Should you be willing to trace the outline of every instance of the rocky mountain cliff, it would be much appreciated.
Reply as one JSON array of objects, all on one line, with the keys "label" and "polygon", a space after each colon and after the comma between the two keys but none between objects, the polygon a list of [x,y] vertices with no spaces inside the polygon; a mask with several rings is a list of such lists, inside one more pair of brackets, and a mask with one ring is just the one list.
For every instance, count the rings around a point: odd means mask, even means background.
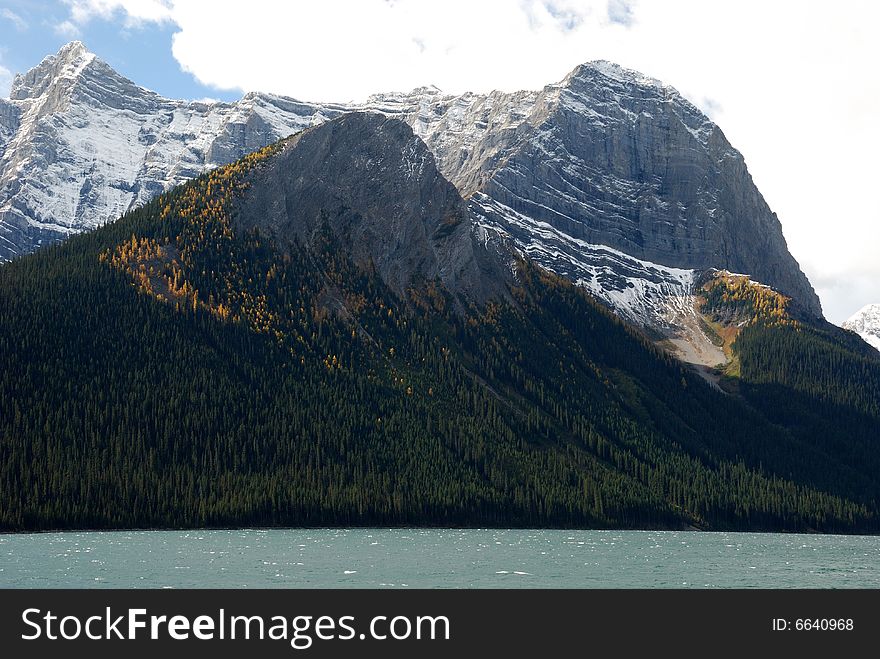
[{"label": "rocky mountain cliff", "polygon": [[99,225],[178,183],[275,140],[353,110],[371,110],[404,119],[432,151],[439,172],[457,186],[488,241],[502,237],[542,265],[583,285],[628,319],[657,328],[681,328],[680,317],[692,315],[694,281],[702,269],[717,268],[746,273],[794,298],[810,315],[822,316],[818,298],[786,247],[779,222],[753,184],[741,155],[731,147],[718,127],[669,86],[603,61],[580,66],[561,82],[533,92],[446,95],[434,88],[419,88],[408,94],[380,94],[359,105],[311,104],[264,94],[248,94],[237,104],[172,101],[132,84],[75,41],[14,82],[9,101],[0,102],[0,260],[31,251],[41,244]]},{"label": "rocky mountain cliff", "polygon": [[257,183],[239,204],[236,214],[248,229],[254,225],[284,242],[295,240],[308,247],[327,226],[341,245],[347,245],[354,262],[375,269],[385,284],[403,299],[408,289],[436,279],[450,292],[478,303],[504,294],[509,275],[477,239],[477,233],[468,215],[468,207],[454,186],[438,172],[431,152],[404,122],[375,113],[353,112],[293,136],[269,166],[259,172]]},{"label": "rocky mountain cliff", "polygon": [[860,310],[849,319],[843,323],[843,327],[857,333],[869,344],[880,351],[880,304],[869,304]]}]

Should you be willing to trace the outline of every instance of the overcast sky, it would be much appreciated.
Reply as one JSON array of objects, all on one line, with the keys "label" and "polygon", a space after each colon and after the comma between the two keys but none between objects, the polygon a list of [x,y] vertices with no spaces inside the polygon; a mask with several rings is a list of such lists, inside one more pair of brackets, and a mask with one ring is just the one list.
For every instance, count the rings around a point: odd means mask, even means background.
[{"label": "overcast sky", "polygon": [[743,155],[760,190],[781,220],[789,246],[817,290],[828,318],[839,323],[867,303],[880,301],[880,206],[875,202],[880,106],[880,37],[880,3],[867,0],[803,1],[761,0],[411,0],[229,1],[215,0],[0,0],[0,95],[7,96],[12,73],[26,70],[75,37],[133,81],[172,97],[233,99],[250,90],[275,92],[308,100],[360,100],[372,93],[433,84],[448,92],[531,89],[559,80],[577,64],[594,59],[609,59],[670,83],[711,116]]}]

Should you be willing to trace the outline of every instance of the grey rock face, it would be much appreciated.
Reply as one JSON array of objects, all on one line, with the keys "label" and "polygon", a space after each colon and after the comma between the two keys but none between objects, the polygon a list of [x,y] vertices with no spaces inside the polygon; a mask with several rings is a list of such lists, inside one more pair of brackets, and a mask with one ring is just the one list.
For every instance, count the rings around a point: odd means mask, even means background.
[{"label": "grey rock face", "polygon": [[19,107],[4,99],[0,99],[0,157],[2,157],[6,146],[19,127],[20,119]]},{"label": "grey rock face", "polygon": [[[822,316],[819,299],[787,248],[780,223],[755,186],[740,153],[730,145],[719,128],[670,86],[607,62],[595,62],[577,67],[566,79],[539,92],[416,99],[400,96],[396,106],[386,100],[387,110],[400,112],[434,151],[442,172],[467,196],[478,193],[509,210],[508,215],[523,216],[548,225],[571,240],[607,246],[654,265],[691,269],[721,268],[745,273],[795,298],[811,315]],[[500,230],[522,235],[522,225],[511,226],[496,212]],[[540,263],[554,270],[553,263],[536,256]]]},{"label": "grey rock face", "polygon": [[238,222],[267,230],[283,241],[296,239],[301,245],[311,245],[322,228],[328,226],[357,262],[374,266],[385,283],[403,298],[407,289],[429,280],[440,279],[447,289],[477,303],[502,293],[506,276],[496,260],[476,241],[466,205],[454,186],[437,171],[432,154],[406,123],[380,114],[354,112],[296,135],[260,174],[237,207]]},{"label": "grey rock face", "polygon": [[664,265],[696,269],[720,267],[746,273],[792,296],[817,316],[822,315],[818,297],[788,251],[779,222],[754,185],[740,154],[731,147],[717,126],[669,88],[619,78],[601,68],[581,67],[567,78],[556,107],[546,121],[537,127],[535,137],[504,162],[483,189],[484,193],[515,210],[552,225],[575,238],[616,248],[637,258]]}]

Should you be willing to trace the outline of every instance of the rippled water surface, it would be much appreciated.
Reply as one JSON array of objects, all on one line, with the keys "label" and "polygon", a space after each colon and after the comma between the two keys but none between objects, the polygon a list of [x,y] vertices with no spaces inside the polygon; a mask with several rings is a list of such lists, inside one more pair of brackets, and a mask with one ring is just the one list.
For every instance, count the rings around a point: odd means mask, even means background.
[{"label": "rippled water surface", "polygon": [[309,529],[305,530],[262,530],[83,532],[0,535],[0,587],[38,588],[43,587],[175,587],[506,588],[729,588],[733,587],[826,588],[880,587],[880,537],[861,536],[625,531],[359,529]]}]

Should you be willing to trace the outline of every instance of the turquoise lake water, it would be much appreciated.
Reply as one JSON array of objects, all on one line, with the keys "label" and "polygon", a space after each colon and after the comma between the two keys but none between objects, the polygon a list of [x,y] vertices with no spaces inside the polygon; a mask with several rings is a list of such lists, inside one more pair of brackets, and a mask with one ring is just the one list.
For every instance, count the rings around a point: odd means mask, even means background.
[{"label": "turquoise lake water", "polygon": [[637,531],[370,529],[295,529],[291,530],[243,530],[43,533],[0,535],[0,587],[29,588],[89,587],[124,588],[206,587],[211,588],[312,587],[375,588],[880,588],[880,537],[816,535]]}]

